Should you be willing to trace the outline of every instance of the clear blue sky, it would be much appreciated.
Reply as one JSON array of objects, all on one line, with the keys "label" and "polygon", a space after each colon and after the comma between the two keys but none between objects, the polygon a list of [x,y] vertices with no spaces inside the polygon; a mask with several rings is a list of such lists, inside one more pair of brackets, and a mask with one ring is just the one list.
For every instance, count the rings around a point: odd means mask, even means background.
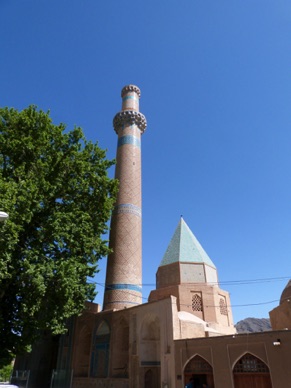
[{"label": "clear blue sky", "polygon": [[[139,106],[148,119],[148,128],[142,139],[143,165],[143,277],[145,301],[155,283],[155,273],[179,220],[181,214],[217,267],[222,288],[230,292],[235,322],[246,317],[268,317],[268,311],[275,307],[282,291],[291,275],[291,186],[290,182],[291,142],[291,0],[181,0],[109,0],[105,1],[91,0],[10,1],[0,0],[1,21],[0,26],[0,87],[1,105],[22,109],[32,103],[45,110],[50,109],[55,123],[64,122],[71,128],[75,125],[81,126],[87,138],[108,149],[108,158],[114,158],[117,140],[112,125],[112,118],[121,108],[120,90],[129,82],[138,85],[143,93]],[[106,259],[95,281],[104,285]],[[103,285],[98,285],[99,301],[102,301]],[[247,280],[243,285],[229,282]]]}]

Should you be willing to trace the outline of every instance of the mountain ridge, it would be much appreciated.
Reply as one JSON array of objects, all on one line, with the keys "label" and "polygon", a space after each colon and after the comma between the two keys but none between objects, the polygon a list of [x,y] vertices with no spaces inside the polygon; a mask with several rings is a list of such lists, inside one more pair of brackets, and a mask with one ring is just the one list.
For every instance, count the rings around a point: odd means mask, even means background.
[{"label": "mountain ridge", "polygon": [[272,330],[271,324],[270,323],[270,319],[266,318],[258,318],[248,317],[236,323],[235,326],[237,333],[251,333],[268,331]]}]

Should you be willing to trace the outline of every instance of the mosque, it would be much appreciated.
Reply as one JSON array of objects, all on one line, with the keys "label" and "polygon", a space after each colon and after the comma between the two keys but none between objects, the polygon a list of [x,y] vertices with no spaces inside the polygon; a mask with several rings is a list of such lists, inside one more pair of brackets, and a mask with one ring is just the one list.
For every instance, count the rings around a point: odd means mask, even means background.
[{"label": "mosque", "polygon": [[121,184],[111,221],[110,234],[110,246],[113,252],[108,256],[103,309],[99,304],[87,303],[83,314],[68,321],[68,332],[58,339],[45,332],[41,341],[35,344],[30,354],[16,357],[14,379],[21,387],[21,373],[16,371],[29,371],[30,376],[26,380],[28,388],[184,388],[191,379],[195,388],[272,388],[291,387],[290,353],[291,349],[291,280],[287,285],[282,294],[279,306],[270,312],[272,331],[248,334],[237,334],[233,322],[229,293],[219,287],[217,269],[183,218],[180,219],[172,238],[156,272],[156,289],[151,291],[147,303],[142,303],[142,239],[141,222],[142,218],[141,193],[141,137],[147,126],[146,117],[139,111],[140,89],[132,84],[122,88],[122,110],[114,116],[113,125],[118,137],[115,175]]}]

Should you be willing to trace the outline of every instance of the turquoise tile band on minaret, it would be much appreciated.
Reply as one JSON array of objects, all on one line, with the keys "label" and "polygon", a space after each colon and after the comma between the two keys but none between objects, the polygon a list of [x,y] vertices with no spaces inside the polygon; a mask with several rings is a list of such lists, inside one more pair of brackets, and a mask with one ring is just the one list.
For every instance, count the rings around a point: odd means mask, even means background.
[{"label": "turquoise tile band on minaret", "polygon": [[116,206],[115,207],[113,211],[115,213],[131,213],[136,215],[140,217],[141,217],[142,213],[141,208],[131,204],[120,204]]},{"label": "turquoise tile band on minaret", "polygon": [[110,228],[109,246],[112,252],[108,255],[105,288],[103,310],[120,309],[131,307],[142,303],[142,254],[142,215],[141,192],[141,136],[145,131],[147,124],[145,116],[139,112],[140,89],[134,85],[128,85],[122,89],[122,110],[116,114],[113,120],[113,127],[118,136],[115,177],[119,182],[119,189],[115,206],[112,214]]},{"label": "turquoise tile band on minaret", "polygon": [[141,146],[140,140],[136,137],[131,135],[125,135],[127,136],[123,136],[118,139],[118,147],[122,146],[123,145],[130,144],[140,148]]}]

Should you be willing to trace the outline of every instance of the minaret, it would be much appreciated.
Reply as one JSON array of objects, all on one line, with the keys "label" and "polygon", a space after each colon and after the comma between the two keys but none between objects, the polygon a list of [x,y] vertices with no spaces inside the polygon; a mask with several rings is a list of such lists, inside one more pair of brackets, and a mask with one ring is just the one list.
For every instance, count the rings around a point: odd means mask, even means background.
[{"label": "minaret", "polygon": [[139,107],[140,89],[133,85],[128,85],[123,88],[121,93],[122,101],[122,110],[116,114],[113,121],[113,125],[118,137],[115,178],[119,180],[119,190],[115,207],[111,218],[110,237],[109,247],[114,251],[108,256],[106,279],[103,310],[106,310],[126,308],[141,304],[142,300],[142,291],[141,287],[142,279],[142,240],[141,223],[142,219],[141,206],[141,135],[145,130],[147,125],[145,116],[139,112]]}]

